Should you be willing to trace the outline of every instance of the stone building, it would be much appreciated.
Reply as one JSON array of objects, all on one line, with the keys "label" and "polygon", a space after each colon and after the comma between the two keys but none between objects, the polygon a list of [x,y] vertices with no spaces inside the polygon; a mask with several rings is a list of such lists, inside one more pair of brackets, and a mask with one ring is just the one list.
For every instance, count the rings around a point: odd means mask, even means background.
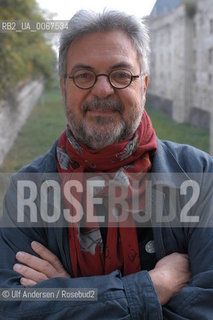
[{"label": "stone building", "polygon": [[210,149],[213,154],[213,0],[157,0],[149,17],[148,17],[151,36],[151,71],[149,87],[149,96],[154,107],[158,108],[168,113],[178,122],[189,122],[195,125],[210,131],[211,143]]}]

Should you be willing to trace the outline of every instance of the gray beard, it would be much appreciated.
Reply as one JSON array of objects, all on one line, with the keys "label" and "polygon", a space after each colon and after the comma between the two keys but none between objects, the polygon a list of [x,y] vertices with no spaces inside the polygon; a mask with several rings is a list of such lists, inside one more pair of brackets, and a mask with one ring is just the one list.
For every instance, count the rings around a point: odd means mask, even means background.
[{"label": "gray beard", "polygon": [[[99,132],[101,131],[94,128],[91,133],[89,131],[86,124],[85,120],[82,120],[77,128],[74,128],[71,124],[70,128],[77,140],[86,145],[90,148],[93,149],[100,149],[112,144],[113,144],[122,140],[127,136],[125,123],[122,120],[119,125],[113,127],[111,123],[110,130],[105,130],[105,132]],[[96,121],[100,126],[102,121],[99,120],[99,118],[104,119],[100,117],[96,117]]]},{"label": "gray beard", "polygon": [[139,125],[141,120],[142,114],[138,116],[134,112],[132,113],[128,123],[123,120],[122,116],[124,108],[120,102],[112,100],[102,100],[96,99],[94,102],[86,103],[82,106],[84,116],[88,110],[110,110],[119,112],[121,115],[121,121],[115,124],[112,117],[107,116],[106,118],[99,116],[95,117],[94,126],[92,129],[88,128],[86,120],[84,119],[77,123],[72,115],[72,114],[67,115],[68,123],[71,130],[75,138],[80,142],[86,145],[90,148],[97,150],[121,141],[129,137],[135,132]]}]

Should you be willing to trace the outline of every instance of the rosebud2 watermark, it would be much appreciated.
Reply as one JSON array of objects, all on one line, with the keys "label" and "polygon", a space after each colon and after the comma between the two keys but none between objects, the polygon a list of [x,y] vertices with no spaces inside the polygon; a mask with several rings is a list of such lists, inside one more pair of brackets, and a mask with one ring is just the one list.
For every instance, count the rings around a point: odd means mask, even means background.
[{"label": "rosebud2 watermark", "polygon": [[80,225],[109,227],[110,223],[113,227],[119,223],[121,227],[133,227],[134,223],[128,225],[130,215],[134,219],[136,227],[144,227],[167,226],[171,224],[175,227],[181,227],[191,225],[195,227],[213,227],[213,207],[212,184],[210,175],[204,175],[200,182],[200,174],[194,175],[194,179],[189,179],[178,174],[161,174],[147,175],[138,180],[138,175],[131,174],[119,180],[117,174],[109,174],[95,173],[65,175],[61,179],[57,174],[51,173],[34,174],[22,173],[15,175],[6,195],[6,205],[1,223],[1,227],[56,227],[66,227],[70,223],[77,227]]}]

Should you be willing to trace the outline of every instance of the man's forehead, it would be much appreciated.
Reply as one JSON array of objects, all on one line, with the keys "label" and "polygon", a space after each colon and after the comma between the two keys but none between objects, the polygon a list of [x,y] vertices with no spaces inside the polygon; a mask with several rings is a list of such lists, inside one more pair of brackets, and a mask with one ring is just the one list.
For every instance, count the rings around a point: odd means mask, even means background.
[{"label": "man's forehead", "polygon": [[[138,56],[137,51],[128,35],[121,30],[110,30],[112,31],[97,32],[85,34],[78,38],[73,41],[69,47],[67,57],[67,62],[72,61],[72,66],[80,63],[91,65],[90,62],[95,61],[93,62],[103,61],[103,59],[106,59],[106,63],[109,62],[113,65],[120,63],[132,64],[132,63],[137,60]],[[110,61],[111,58],[112,64]]]},{"label": "man's forehead", "polygon": [[113,30],[112,28],[112,30],[104,31],[99,31],[87,33],[85,33],[75,38],[72,42],[69,47],[69,51],[77,45],[87,45],[91,43],[96,45],[97,47],[101,47],[100,43],[108,43],[115,44],[119,43],[119,45],[127,45],[132,46],[132,50],[134,47],[132,40],[128,34],[122,30],[118,29]]}]

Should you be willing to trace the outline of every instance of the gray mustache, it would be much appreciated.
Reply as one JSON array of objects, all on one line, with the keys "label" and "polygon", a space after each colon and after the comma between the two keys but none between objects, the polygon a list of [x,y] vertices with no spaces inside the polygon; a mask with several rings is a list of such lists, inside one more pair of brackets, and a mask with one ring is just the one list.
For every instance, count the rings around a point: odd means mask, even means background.
[{"label": "gray mustache", "polygon": [[123,113],[124,108],[122,103],[118,102],[119,101],[107,100],[96,100],[92,102],[85,102],[82,107],[84,113],[86,113],[88,111],[96,110],[100,111],[104,111],[108,110],[113,111],[117,111],[121,113]]}]

